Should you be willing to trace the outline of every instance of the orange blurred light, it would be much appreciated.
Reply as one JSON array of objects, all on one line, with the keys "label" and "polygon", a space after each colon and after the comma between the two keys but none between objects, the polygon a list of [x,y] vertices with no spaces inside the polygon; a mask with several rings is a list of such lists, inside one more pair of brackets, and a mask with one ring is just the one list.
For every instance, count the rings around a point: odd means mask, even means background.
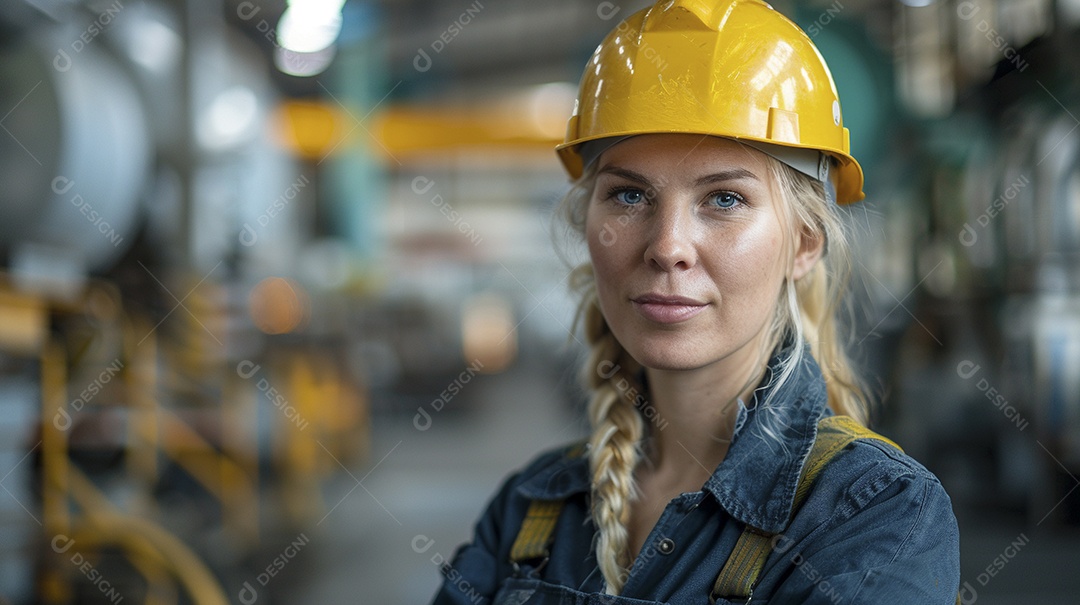
[{"label": "orange blurred light", "polygon": [[266,334],[284,334],[294,331],[304,323],[309,315],[309,299],[303,288],[293,280],[277,277],[267,277],[253,287],[249,295],[249,311],[255,326]]},{"label": "orange blurred light", "polygon": [[474,295],[465,304],[462,311],[462,324],[463,354],[469,363],[480,361],[483,373],[498,373],[508,368],[517,356],[517,339],[516,324],[513,311],[509,301],[499,295],[491,293]]}]

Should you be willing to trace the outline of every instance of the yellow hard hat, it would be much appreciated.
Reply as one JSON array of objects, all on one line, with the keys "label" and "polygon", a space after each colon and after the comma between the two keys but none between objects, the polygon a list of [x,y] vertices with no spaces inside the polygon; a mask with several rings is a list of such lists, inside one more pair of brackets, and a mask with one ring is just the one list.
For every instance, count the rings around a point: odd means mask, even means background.
[{"label": "yellow hard hat", "polygon": [[590,141],[653,133],[691,133],[735,138],[783,160],[784,152],[805,156],[808,151],[820,157],[814,177],[834,186],[837,201],[844,204],[862,200],[863,172],[857,161],[850,154],[849,132],[843,125],[837,91],[827,65],[807,35],[788,19],[760,0],[662,0],[652,7],[631,15],[606,36],[585,67],[574,114],[569,121],[565,141],[556,150],[572,179],[580,178],[585,166],[580,145]]}]

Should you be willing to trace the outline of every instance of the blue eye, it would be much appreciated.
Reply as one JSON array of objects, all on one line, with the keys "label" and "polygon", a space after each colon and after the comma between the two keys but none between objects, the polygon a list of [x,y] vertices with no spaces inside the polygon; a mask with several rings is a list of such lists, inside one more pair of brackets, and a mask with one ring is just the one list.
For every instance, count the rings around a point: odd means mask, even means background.
[{"label": "blue eye", "polygon": [[744,198],[740,194],[729,191],[716,192],[710,196],[710,200],[711,204],[720,209],[730,209],[744,202]]},{"label": "blue eye", "polygon": [[612,193],[612,197],[617,201],[622,204],[633,206],[641,203],[646,200],[646,196],[643,191],[639,189],[628,188],[615,191]]}]

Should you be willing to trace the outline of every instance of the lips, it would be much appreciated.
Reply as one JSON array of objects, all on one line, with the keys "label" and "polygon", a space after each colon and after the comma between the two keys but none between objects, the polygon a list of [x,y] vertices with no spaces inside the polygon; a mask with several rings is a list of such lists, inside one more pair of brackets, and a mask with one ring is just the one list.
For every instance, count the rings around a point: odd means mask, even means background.
[{"label": "lips", "polygon": [[635,309],[645,318],[656,323],[671,324],[685,321],[695,316],[706,308],[707,303],[689,297],[663,295],[650,293],[631,299]]}]

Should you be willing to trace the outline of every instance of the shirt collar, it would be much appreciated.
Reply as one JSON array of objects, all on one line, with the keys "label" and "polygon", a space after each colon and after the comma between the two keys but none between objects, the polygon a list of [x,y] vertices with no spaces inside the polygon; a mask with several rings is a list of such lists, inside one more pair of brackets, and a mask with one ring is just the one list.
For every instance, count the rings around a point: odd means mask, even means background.
[{"label": "shirt collar", "polygon": [[[557,461],[548,465],[518,486],[517,492],[526,498],[532,500],[564,500],[575,494],[588,492],[591,487],[588,458],[583,447],[571,446],[559,452]],[[576,455],[571,455],[571,451],[577,450]]]},{"label": "shirt collar", "polygon": [[[732,517],[743,523],[775,534],[786,528],[791,512],[800,473],[816,437],[817,421],[828,412],[824,379],[808,348],[804,348],[802,359],[787,382],[781,386],[766,409],[761,405],[775,388],[769,384],[782,359],[790,355],[790,351],[781,351],[771,359],[761,387],[757,389],[749,407],[741,406],[731,446],[724,460],[705,483],[703,490],[711,494]],[[522,483],[516,490],[526,499],[558,500],[591,490],[587,455],[568,456],[563,453],[558,459]]]},{"label": "shirt collar", "polygon": [[757,389],[749,408],[742,408],[730,448],[724,460],[704,485],[704,490],[713,495],[726,511],[741,522],[767,532],[777,533],[787,528],[801,471],[816,437],[817,423],[827,412],[827,396],[823,377],[808,348],[804,348],[802,359],[786,383],[781,385],[766,408],[762,404],[776,387],[769,384],[782,359],[791,351],[782,351],[772,358],[761,387]]}]

